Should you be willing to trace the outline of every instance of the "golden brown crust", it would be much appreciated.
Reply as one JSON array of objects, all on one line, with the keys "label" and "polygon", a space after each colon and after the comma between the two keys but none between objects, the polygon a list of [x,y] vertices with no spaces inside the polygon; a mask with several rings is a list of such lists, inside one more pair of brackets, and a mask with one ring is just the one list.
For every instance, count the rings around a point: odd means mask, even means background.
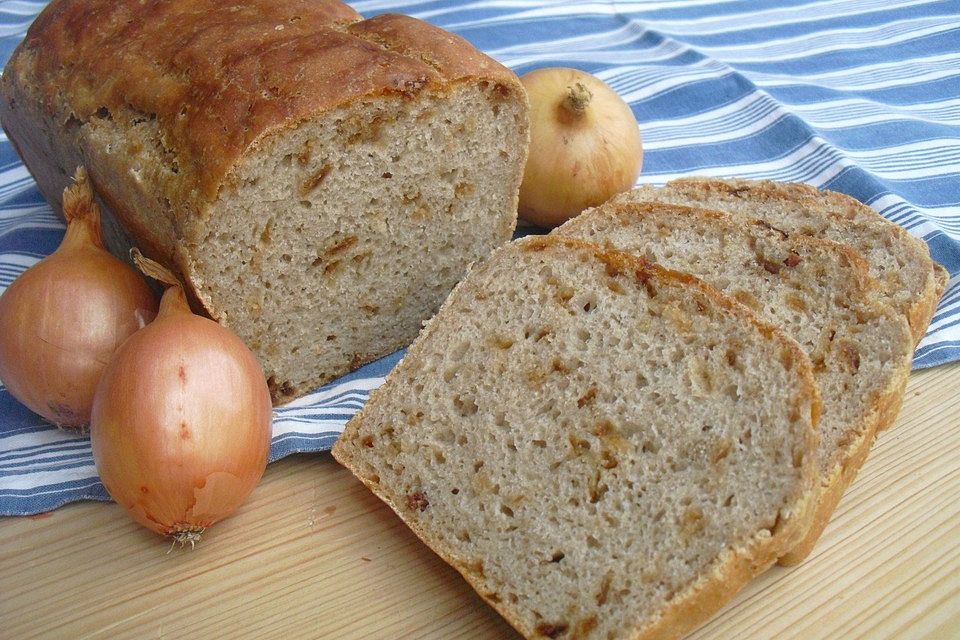
[{"label": "golden brown crust", "polygon": [[[166,146],[175,155],[185,194],[197,189],[210,200],[228,169],[252,140],[268,129],[300,113],[336,100],[332,82],[342,83],[344,91],[370,89],[349,84],[346,63],[357,62],[363,70],[376,65],[370,52],[356,46],[355,39],[334,32],[334,24],[361,19],[352,9],[334,0],[278,2],[251,0],[230,9],[209,0],[163,1],[59,0],[50,4],[32,25],[10,64],[17,65],[22,57],[33,61],[27,77],[40,88],[43,107],[51,112],[69,109],[80,122],[90,121],[100,109],[117,114],[129,109],[158,119]],[[420,69],[408,70],[398,61],[398,76],[417,76]],[[397,80],[384,71],[370,82]]]},{"label": "golden brown crust", "polygon": [[309,117],[364,98],[388,95],[410,97],[425,89],[442,91],[452,83],[481,77],[503,85],[508,93],[520,90],[516,76],[457,36],[410,17],[386,14],[367,21],[339,0],[248,0],[228,8],[214,0],[147,1],[129,0],[55,0],[41,13],[12,57],[3,78],[12,83],[30,83],[43,110],[62,124],[72,118],[79,124],[133,114],[155,122],[174,177],[163,191],[177,193],[177,205],[162,212],[185,240],[194,218],[203,214],[242,155],[264,138]]},{"label": "golden brown crust", "polygon": [[[751,579],[765,570],[805,535],[811,525],[813,489],[817,481],[815,452],[817,447],[816,423],[819,413],[820,401],[809,359],[798,344],[748,309],[691,275],[668,270],[626,253],[608,250],[589,242],[557,236],[533,236],[514,241],[523,251],[541,251],[560,245],[575,251],[586,251],[605,265],[608,271],[637,278],[679,283],[697,289],[696,293],[760,330],[762,334],[794,353],[793,360],[803,382],[794,399],[801,406],[806,400],[812,404],[811,424],[806,430],[805,454],[800,461],[803,486],[792,499],[792,511],[788,516],[779,518],[772,530],[760,530],[741,548],[728,551],[718,558],[709,572],[676,597],[652,625],[639,630],[631,637],[635,640],[677,638],[700,625],[727,602]],[[432,542],[406,505],[396,503],[377,483],[366,477],[355,462],[349,443],[354,439],[366,414],[366,406],[348,424],[332,451],[333,458],[348,469],[403,520],[421,541],[461,574],[476,592],[520,633],[529,638],[544,637],[517,617],[505,602],[490,599],[485,596],[490,591],[484,577],[469,560],[452,556]],[[440,312],[425,327],[405,358],[416,357],[418,344],[431,335]],[[448,298],[444,306],[455,298],[456,290],[468,283],[466,277]],[[399,369],[399,365],[388,374],[386,385]]]},{"label": "golden brown crust", "polygon": [[350,34],[375,43],[388,50],[419,61],[429,66],[447,81],[457,80],[473,77],[483,78],[504,84],[504,90],[522,90],[515,74],[475,48],[458,36],[422,21],[400,14],[382,14],[370,19],[351,24],[346,30]]}]

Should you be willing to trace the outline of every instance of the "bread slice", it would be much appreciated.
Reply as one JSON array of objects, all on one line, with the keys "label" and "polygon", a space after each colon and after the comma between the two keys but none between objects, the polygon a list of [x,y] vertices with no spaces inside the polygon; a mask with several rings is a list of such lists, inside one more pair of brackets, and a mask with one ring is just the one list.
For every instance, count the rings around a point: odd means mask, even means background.
[{"label": "bread slice", "polygon": [[806,534],[815,474],[815,424],[818,402],[810,362],[793,340],[699,280],[591,244],[558,237],[538,237],[512,242],[467,275],[336,444],[332,454],[386,502],[432,549],[462,573],[480,595],[528,638],[672,638],[698,625]]},{"label": "bread slice", "polygon": [[0,81],[0,118],[46,198],[59,209],[61,192],[78,165],[85,164],[107,211],[108,244],[120,256],[133,244],[181,275],[196,307],[237,333],[259,358],[277,402],[299,395],[361,364],[409,344],[465,272],[467,265],[510,239],[516,220],[518,191],[527,152],[527,99],[516,75],[453,34],[413,18],[386,13],[367,20],[337,0],[236,0],[227,11],[219,0],[147,3],[137,0],[54,0],[40,15],[12,57]]},{"label": "bread slice", "polygon": [[[646,202],[605,205],[574,218],[554,232],[560,235],[583,239],[637,255],[671,269],[689,272],[744,304],[792,336],[810,356],[823,402],[818,455],[821,483],[814,524],[805,539],[780,561],[784,564],[796,564],[808,555],[831,517],[845,488],[853,481],[870,448],[877,430],[889,426],[898,412],[911,364],[913,341],[905,318],[887,305],[875,303],[877,285],[867,274],[867,265],[858,254],[845,245],[800,235],[787,237],[762,221],[742,222],[715,211]],[[714,385],[708,370],[702,380],[707,386]]]},{"label": "bread slice", "polygon": [[906,316],[916,344],[922,338],[946,286],[948,275],[943,267],[931,260],[928,247],[901,227],[885,219],[869,207],[846,195],[803,184],[734,179],[684,178],[670,182],[663,188],[641,187],[616,197],[615,202],[653,201],[721,210],[740,219],[762,219],[785,233],[813,236],[849,245],[867,260],[871,276],[878,281],[882,292],[890,304]]}]

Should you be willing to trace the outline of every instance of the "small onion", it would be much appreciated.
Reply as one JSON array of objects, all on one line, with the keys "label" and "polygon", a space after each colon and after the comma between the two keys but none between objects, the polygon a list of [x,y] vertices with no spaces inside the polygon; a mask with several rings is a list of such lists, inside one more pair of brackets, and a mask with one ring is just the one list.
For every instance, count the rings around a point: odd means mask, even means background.
[{"label": "small onion", "polygon": [[204,529],[235,512],[258,483],[266,467],[271,437],[271,400],[264,374],[255,357],[237,336],[212,320],[192,314],[182,287],[170,272],[135,252],[135,261],[146,274],[170,285],[164,294],[156,320],[129,338],[119,349],[103,375],[94,400],[91,435],[95,464],[108,493],[138,522],[157,533],[172,536],[180,544],[197,542]]},{"label": "small onion", "polygon": [[37,414],[63,428],[81,427],[89,423],[95,389],[104,368],[121,343],[155,317],[157,304],[153,293],[139,274],[105,250],[101,236],[100,215],[85,170],[79,167],[74,178],[75,182],[64,191],[63,209],[68,225],[64,238],[56,251],[25,271],[8,287],[0,299],[0,378],[13,396]]},{"label": "small onion", "polygon": [[530,149],[519,196],[519,216],[536,225],[550,227],[558,225],[589,207],[604,203],[611,197],[632,187],[640,172],[643,154],[639,129],[630,107],[607,85],[592,75],[570,68],[546,68],[533,71],[521,77],[530,102]]}]

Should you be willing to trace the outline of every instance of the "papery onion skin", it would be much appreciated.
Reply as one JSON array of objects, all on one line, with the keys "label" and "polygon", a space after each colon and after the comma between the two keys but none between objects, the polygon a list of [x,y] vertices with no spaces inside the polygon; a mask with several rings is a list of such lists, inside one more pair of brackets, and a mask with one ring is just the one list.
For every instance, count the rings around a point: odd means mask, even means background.
[{"label": "papery onion skin", "polygon": [[0,379],[14,397],[34,412],[64,429],[88,425],[97,382],[112,355],[125,339],[152,320],[157,311],[156,298],[142,277],[103,248],[99,217],[85,173],[80,170],[74,186],[68,188],[63,201],[68,227],[64,238],[57,250],[21,274],[0,297]]},{"label": "papery onion skin", "polygon": [[[616,92],[596,77],[576,69],[562,68],[545,68],[530,72],[520,78],[526,89],[530,105],[530,148],[519,197],[519,214],[522,219],[539,226],[552,227],[560,224],[590,207],[600,205],[616,194],[632,188],[642,168],[643,152],[640,131],[631,109]],[[584,102],[570,102],[572,91],[584,96]]]},{"label": "papery onion skin", "polygon": [[263,371],[252,353],[233,333],[213,321],[190,313],[182,288],[173,286],[164,294],[158,319],[125,341],[102,376],[94,402],[91,435],[95,465],[108,492],[137,522],[158,533],[173,536],[182,542],[237,510],[260,480],[266,466],[271,438],[271,399]]}]

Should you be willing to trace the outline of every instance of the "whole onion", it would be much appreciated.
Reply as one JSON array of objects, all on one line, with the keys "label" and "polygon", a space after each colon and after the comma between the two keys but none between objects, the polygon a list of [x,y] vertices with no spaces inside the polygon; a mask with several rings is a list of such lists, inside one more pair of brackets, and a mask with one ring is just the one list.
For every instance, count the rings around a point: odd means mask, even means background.
[{"label": "whole onion", "polygon": [[575,69],[563,68],[546,68],[533,71],[521,77],[530,103],[530,149],[519,196],[519,216],[536,225],[550,227],[558,225],[589,207],[598,205],[633,186],[640,172],[643,156],[640,132],[630,107],[610,87],[594,76]]},{"label": "whole onion", "polygon": [[0,297],[0,378],[13,396],[33,411],[56,425],[66,428],[81,427],[89,423],[95,389],[104,368],[116,350],[125,339],[152,320],[157,310],[156,298],[138,273],[105,250],[101,236],[100,213],[84,168],[78,168],[72,185],[64,191],[63,209],[68,225],[65,235],[57,250],[21,274]]},{"label": "whole onion", "polygon": [[94,401],[91,434],[95,463],[107,492],[138,522],[183,544],[196,542],[205,528],[235,512],[260,480],[266,466],[271,436],[271,400],[264,374],[255,357],[236,335],[212,320],[192,314],[182,287],[170,272],[137,254],[135,258],[144,272],[171,285],[162,298],[157,319],[124,342],[103,374]]}]

